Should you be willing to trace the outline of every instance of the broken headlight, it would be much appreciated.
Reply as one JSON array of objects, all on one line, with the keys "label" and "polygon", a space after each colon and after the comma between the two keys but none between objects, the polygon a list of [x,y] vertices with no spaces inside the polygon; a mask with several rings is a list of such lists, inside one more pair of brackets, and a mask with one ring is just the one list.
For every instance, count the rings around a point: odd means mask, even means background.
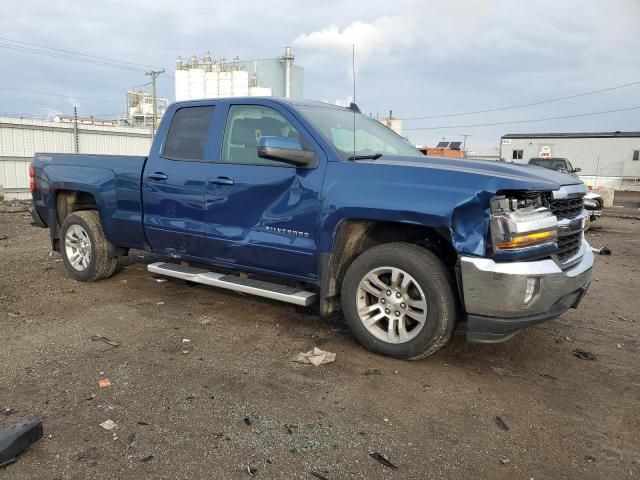
[{"label": "broken headlight", "polygon": [[529,195],[524,198],[502,196],[494,197],[491,202],[491,235],[494,257],[511,258],[551,252],[557,248],[557,232],[558,222],[556,217],[543,205],[539,196]]}]

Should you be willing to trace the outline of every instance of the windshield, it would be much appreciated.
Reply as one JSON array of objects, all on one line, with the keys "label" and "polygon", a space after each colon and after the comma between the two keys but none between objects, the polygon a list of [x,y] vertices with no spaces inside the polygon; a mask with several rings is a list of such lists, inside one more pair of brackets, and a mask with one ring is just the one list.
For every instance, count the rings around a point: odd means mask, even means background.
[{"label": "windshield", "polygon": [[418,150],[400,136],[384,125],[374,119],[355,113],[355,149],[354,145],[354,112],[335,108],[315,107],[298,107],[304,116],[311,122],[338,151],[343,158],[347,159],[355,157],[376,158],[383,155],[390,155],[424,157],[423,153]]},{"label": "windshield", "polygon": [[531,159],[529,163],[530,164],[556,170],[565,170],[569,168],[567,165],[568,162],[564,159]]}]

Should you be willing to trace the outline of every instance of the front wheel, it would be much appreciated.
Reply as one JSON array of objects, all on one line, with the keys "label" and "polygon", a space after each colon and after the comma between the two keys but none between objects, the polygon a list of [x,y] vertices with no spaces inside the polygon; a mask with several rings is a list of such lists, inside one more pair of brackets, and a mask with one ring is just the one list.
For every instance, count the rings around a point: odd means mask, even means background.
[{"label": "front wheel", "polygon": [[378,246],[365,251],[349,267],[342,283],[341,299],[343,312],[350,329],[360,343],[370,350],[385,355],[407,359],[418,359],[432,354],[442,347],[451,337],[456,322],[456,305],[450,276],[442,262],[431,252],[419,246],[405,243],[392,243]]},{"label": "front wheel", "polygon": [[61,231],[61,251],[64,263],[69,273],[75,280],[85,282],[100,280],[112,276],[117,266],[117,259],[114,253],[114,246],[107,240],[102,229],[98,212],[91,210],[74,212],[65,219]]}]

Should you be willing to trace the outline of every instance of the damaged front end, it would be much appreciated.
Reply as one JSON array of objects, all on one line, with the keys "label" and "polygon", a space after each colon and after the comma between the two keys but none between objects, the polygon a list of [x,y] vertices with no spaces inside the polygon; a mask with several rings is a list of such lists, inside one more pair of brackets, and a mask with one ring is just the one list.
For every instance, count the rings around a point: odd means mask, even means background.
[{"label": "damaged front end", "polygon": [[486,245],[483,253],[472,255],[460,253],[459,266],[462,297],[467,317],[467,340],[488,343],[507,340],[521,329],[557,316],[578,305],[590,283],[594,258],[584,238],[586,213],[583,206],[584,186],[572,185],[550,192],[530,192],[504,191],[490,199],[487,215]]}]

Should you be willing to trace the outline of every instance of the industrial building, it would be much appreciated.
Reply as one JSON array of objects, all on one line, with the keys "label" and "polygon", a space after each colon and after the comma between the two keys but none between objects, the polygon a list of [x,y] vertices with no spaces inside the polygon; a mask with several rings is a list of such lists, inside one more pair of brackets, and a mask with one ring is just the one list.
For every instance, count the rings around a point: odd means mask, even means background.
[{"label": "industrial building", "polygon": [[[128,116],[126,121],[130,126],[145,127],[149,127],[153,125],[154,111],[153,107],[154,99],[153,94],[149,92],[134,89],[127,92],[127,112]],[[169,102],[167,98],[156,97],[157,115],[158,120],[162,118],[168,106]]]},{"label": "industrial building", "polygon": [[303,93],[303,68],[294,64],[294,56],[290,47],[287,47],[282,57],[273,59],[255,60],[241,60],[237,57],[229,62],[224,58],[214,59],[209,53],[199,60],[194,54],[186,64],[180,57],[176,60],[175,81],[175,101],[209,98],[255,96],[278,96],[288,98],[301,98]]},{"label": "industrial building", "polygon": [[397,118],[393,117],[393,113],[390,109],[388,117],[378,117],[377,120],[395,132],[399,135],[402,135],[402,120]]},{"label": "industrial building", "polygon": [[47,121],[0,117],[0,186],[3,186],[5,199],[30,199],[28,168],[35,152],[105,154],[128,155],[147,155],[151,145],[151,129],[135,128],[66,121]]},{"label": "industrial building", "polygon": [[502,136],[501,143],[500,157],[507,161],[526,163],[532,158],[567,158],[575,168],[580,168],[579,176],[587,184],[593,186],[621,187],[627,185],[634,185],[640,182],[640,132],[615,132],[557,133],[509,134]]}]

